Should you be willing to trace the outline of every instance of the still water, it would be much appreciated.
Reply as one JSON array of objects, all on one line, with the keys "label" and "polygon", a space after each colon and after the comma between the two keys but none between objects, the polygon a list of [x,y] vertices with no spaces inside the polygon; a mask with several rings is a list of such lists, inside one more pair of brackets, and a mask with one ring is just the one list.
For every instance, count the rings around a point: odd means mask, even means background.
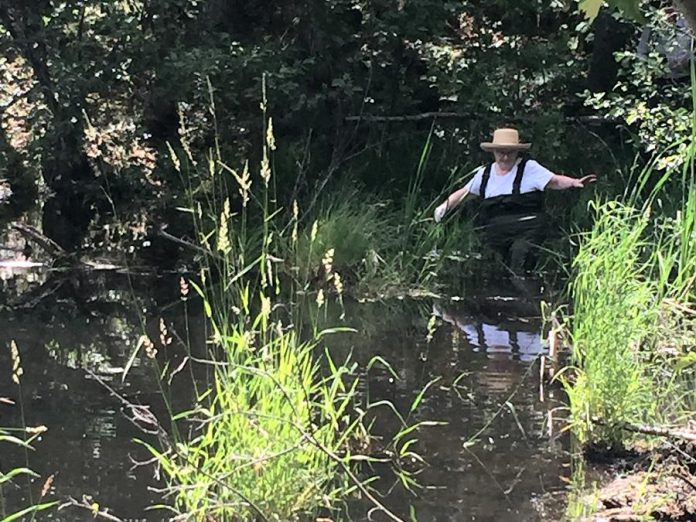
[{"label": "still water", "polygon": [[[405,414],[420,389],[436,378],[412,420],[436,420],[446,424],[422,429],[416,451],[428,462],[418,477],[421,487],[412,494],[399,486],[389,469],[371,468],[362,471],[381,477],[374,485],[384,495],[383,503],[407,521],[413,512],[420,521],[513,521],[558,520],[565,483],[568,458],[563,437],[558,435],[562,406],[560,390],[541,383],[538,358],[544,353],[540,321],[533,317],[522,318],[494,304],[484,307],[474,298],[468,302],[444,300],[395,301],[347,305],[341,324],[355,328],[358,333],[331,335],[326,343],[336,358],[350,354],[364,364],[377,354],[389,362],[399,379],[378,365],[364,375],[361,391],[373,400],[389,399]],[[144,329],[157,339],[161,317],[175,339],[168,352],[158,356],[177,366],[185,355],[175,340],[186,336],[201,347],[207,333],[193,300],[185,305],[178,299],[178,275],[155,281],[103,276],[87,278],[50,294],[24,310],[2,311],[0,326],[0,426],[22,426],[20,396],[26,425],[48,427],[28,455],[2,445],[1,468],[27,464],[42,478],[2,487],[3,509],[9,513],[37,498],[47,477],[54,476],[48,498],[69,499],[88,506],[94,502],[120,520],[165,520],[167,514],[147,510],[163,500],[156,488],[163,487],[150,465],[140,465],[149,455],[136,439],[155,442],[124,416],[122,396],[131,402],[150,406],[154,414],[163,414],[160,391],[151,364],[138,357],[124,383],[121,373]],[[39,514],[37,520],[94,520],[88,508],[71,506],[50,514]],[[10,341],[14,340],[19,348],[23,370],[21,389],[11,381]],[[175,383],[170,392],[175,411],[191,403],[192,391]],[[376,434],[387,436],[396,428],[396,419],[384,410],[375,421]],[[357,500],[348,505],[345,518],[367,521],[371,506]],[[372,513],[372,520],[385,520],[384,515]]]}]

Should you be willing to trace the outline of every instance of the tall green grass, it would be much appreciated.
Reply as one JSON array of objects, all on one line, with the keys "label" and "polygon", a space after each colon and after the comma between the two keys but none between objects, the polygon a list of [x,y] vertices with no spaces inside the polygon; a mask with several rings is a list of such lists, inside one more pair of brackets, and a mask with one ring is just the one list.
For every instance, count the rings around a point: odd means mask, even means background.
[{"label": "tall green grass", "polygon": [[658,177],[649,164],[634,176],[635,184],[628,189],[624,201],[595,202],[591,208],[596,219],[592,230],[581,238],[579,251],[574,261],[574,277],[570,286],[573,309],[572,331],[574,368],[563,376],[569,397],[573,423],[581,441],[620,445],[626,439],[622,425],[640,423],[670,425],[682,421],[694,411],[687,400],[693,354],[693,332],[696,327],[696,314],[693,309],[696,275],[696,191],[689,170],[670,172]]},{"label": "tall green grass", "polygon": [[[358,491],[391,519],[398,520],[371,492],[367,481],[355,475],[355,463],[374,460],[359,451],[369,439],[368,417],[374,409],[388,404],[364,404],[357,394],[358,379],[357,366],[349,360],[340,363],[332,358],[325,344],[328,335],[346,329],[319,330],[317,317],[310,321],[314,330],[300,339],[300,307],[294,296],[318,286],[316,315],[332,295],[341,303],[343,288],[339,266],[350,266],[371,244],[361,236],[378,226],[379,219],[369,203],[357,208],[337,205],[315,220],[305,237],[298,224],[299,209],[296,203],[289,209],[275,207],[272,155],[275,145],[271,121],[264,112],[265,137],[261,163],[256,173],[247,167],[238,171],[226,164],[218,146],[203,159],[194,157],[184,138],[177,151],[170,149],[172,162],[188,187],[188,202],[180,209],[192,217],[198,238],[200,271],[196,281],[182,282],[182,289],[191,285],[200,297],[209,328],[207,359],[197,358],[189,351],[190,360],[210,371],[210,384],[199,389],[196,403],[188,412],[172,413],[170,433],[160,433],[161,445],[146,444],[166,475],[168,504],[160,506],[187,520],[300,520],[338,509],[347,496]],[[391,443],[396,460],[417,458],[411,447],[416,429],[402,417],[403,427]],[[150,353],[158,375],[163,378],[171,369],[159,367],[152,349]],[[406,485],[413,485],[413,478],[404,470],[399,476]],[[362,229],[344,228],[344,222],[364,224]],[[352,237],[353,245],[342,245]],[[412,410],[423,397],[420,393]]]},{"label": "tall green grass", "polygon": [[567,387],[573,416],[581,440],[592,439],[593,417],[608,420],[611,424],[598,436],[613,442],[621,440],[621,430],[615,426],[622,421],[646,421],[654,410],[655,385],[646,367],[651,355],[641,344],[654,333],[657,326],[657,297],[655,284],[645,276],[647,266],[641,256],[646,246],[643,236],[647,223],[645,216],[614,201],[595,207],[596,221],[591,232],[584,238],[574,264],[577,275],[572,283],[573,309],[573,359],[578,368],[575,382]]},{"label": "tall green grass", "polygon": [[[319,507],[334,508],[334,504],[354,486],[342,468],[350,463],[350,444],[358,440],[360,425],[351,420],[349,408],[353,406],[356,381],[348,367],[335,365],[328,377],[321,376],[313,344],[299,342],[293,331],[283,331],[281,326],[265,324],[270,329],[266,341],[256,346],[249,325],[242,330],[233,325],[217,342],[225,354],[209,364],[215,364],[213,386],[200,398],[198,408],[177,415],[176,421],[191,426],[193,437],[175,442],[175,446],[164,452],[151,447],[170,482],[177,514],[184,514],[194,520],[207,520],[211,517],[223,520],[292,520],[315,512]],[[265,311],[257,318],[261,327],[268,318]]]},{"label": "tall green grass", "polygon": [[431,215],[437,199],[423,206],[423,182],[428,172],[432,141],[432,129],[424,143],[413,172],[410,176],[406,193],[398,196],[366,193],[349,182],[337,187],[320,207],[318,214],[299,228],[299,241],[295,249],[289,249],[292,268],[306,286],[316,283],[320,272],[322,256],[329,250],[333,251],[333,264],[344,276],[352,293],[361,295],[382,296],[396,294],[419,293],[437,290],[445,281],[443,269],[453,254],[468,253],[476,242],[472,226],[435,226]]},{"label": "tall green grass", "polygon": [[322,260],[326,252],[333,249],[333,267],[342,274],[349,284],[358,285],[372,284],[381,274],[393,226],[393,219],[376,196],[368,195],[353,187],[343,186],[332,192],[331,200],[319,205],[320,209],[313,220],[300,228],[297,245],[287,245],[290,260],[301,282],[309,288],[317,279],[323,269]]},{"label": "tall green grass", "polygon": [[401,208],[403,201],[386,201],[352,188],[338,188],[317,214],[316,219],[300,227],[297,248],[287,248],[286,258],[291,260],[290,269],[307,290],[321,282],[322,260],[327,251],[333,250],[333,266],[345,279],[347,291],[354,295],[383,295],[433,291],[446,282],[443,269],[449,255],[459,251],[467,251],[474,240],[471,226],[449,226],[446,230],[441,226],[433,226],[430,208],[417,209],[409,218]]}]

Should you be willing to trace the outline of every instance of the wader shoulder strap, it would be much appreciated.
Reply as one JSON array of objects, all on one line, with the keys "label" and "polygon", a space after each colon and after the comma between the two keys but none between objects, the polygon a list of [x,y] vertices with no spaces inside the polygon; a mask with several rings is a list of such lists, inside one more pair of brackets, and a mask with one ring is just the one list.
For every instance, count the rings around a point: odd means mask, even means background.
[{"label": "wader shoulder strap", "polygon": [[526,159],[522,159],[517,167],[517,171],[516,176],[513,182],[513,189],[512,194],[516,195],[520,195],[521,185],[522,180],[524,173],[524,171],[527,161]]},{"label": "wader shoulder strap", "polygon": [[491,171],[493,164],[488,164],[485,168],[483,173],[482,178],[480,189],[480,198],[485,200],[485,195],[487,186],[489,181]]}]

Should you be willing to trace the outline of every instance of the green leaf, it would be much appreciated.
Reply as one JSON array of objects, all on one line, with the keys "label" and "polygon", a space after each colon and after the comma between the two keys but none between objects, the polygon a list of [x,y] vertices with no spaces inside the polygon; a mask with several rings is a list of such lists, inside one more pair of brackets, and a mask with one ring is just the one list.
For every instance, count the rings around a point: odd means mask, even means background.
[{"label": "green leaf", "polygon": [[348,327],[337,327],[333,328],[328,328],[321,331],[317,334],[316,338],[320,340],[323,336],[338,333],[356,333],[359,331],[354,328]]},{"label": "green leaf", "polygon": [[696,352],[691,352],[686,355],[678,359],[675,369],[676,372],[680,372],[689,367],[696,364]]},{"label": "green leaf", "polygon": [[640,8],[640,4],[639,0],[611,0],[611,4],[616,7],[621,11],[624,16],[633,20],[641,23],[645,21],[643,14]]},{"label": "green leaf", "polygon": [[11,522],[22,519],[26,515],[37,512],[45,510],[58,505],[58,501],[54,501],[47,503],[41,504],[29,507],[8,516],[0,520],[0,522]]},{"label": "green leaf", "polygon": [[593,20],[597,17],[598,13],[604,2],[603,0],[581,0],[579,5],[579,9],[583,12],[588,19]]},{"label": "green leaf", "polygon": [[146,335],[141,335],[137,342],[136,346],[129,358],[124,368],[122,375],[122,383],[125,382],[126,377],[135,361],[137,355],[144,343],[144,341],[148,339]]},{"label": "green leaf", "polygon": [[9,435],[0,435],[0,442],[6,442],[20,446],[21,446],[27,449],[34,450],[34,449],[28,442],[21,439],[17,437]]},{"label": "green leaf", "polygon": [[414,412],[418,407],[422,401],[428,389],[434,384],[440,380],[440,377],[436,377],[438,378],[433,379],[424,386],[415,399],[412,403],[409,414],[410,413]]},{"label": "green leaf", "polygon": [[27,468],[16,468],[11,470],[6,474],[0,473],[0,485],[6,482],[10,481],[17,476],[22,475],[28,475],[34,477],[39,477],[39,475]]},{"label": "green leaf", "polygon": [[[643,14],[640,7],[640,0],[607,0],[608,5],[613,8],[620,10],[625,17],[641,23],[645,21]],[[579,8],[590,21],[594,20],[597,16],[601,8],[605,4],[605,0],[581,0],[579,4]]]}]

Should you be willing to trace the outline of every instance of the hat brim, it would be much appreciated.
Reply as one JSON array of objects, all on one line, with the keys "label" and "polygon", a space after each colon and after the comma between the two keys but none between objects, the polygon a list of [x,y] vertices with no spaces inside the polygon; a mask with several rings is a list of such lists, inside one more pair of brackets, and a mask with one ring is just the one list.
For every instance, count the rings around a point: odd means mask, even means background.
[{"label": "hat brim", "polygon": [[492,152],[498,150],[513,150],[522,151],[527,150],[531,147],[531,143],[520,143],[515,145],[509,144],[498,144],[490,142],[485,142],[480,144],[480,147],[485,151]]}]

